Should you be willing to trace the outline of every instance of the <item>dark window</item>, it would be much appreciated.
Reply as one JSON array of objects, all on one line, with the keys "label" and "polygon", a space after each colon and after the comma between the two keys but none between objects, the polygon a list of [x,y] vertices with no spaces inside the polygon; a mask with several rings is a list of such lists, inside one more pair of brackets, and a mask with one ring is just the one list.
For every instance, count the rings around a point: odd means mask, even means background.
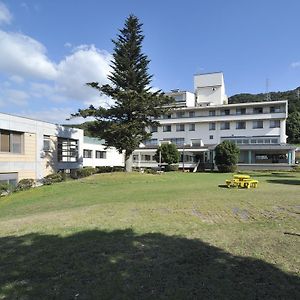
[{"label": "dark window", "polygon": [[280,120],[270,120],[270,128],[280,128]]},{"label": "dark window", "polygon": [[216,128],[216,123],[214,122],[210,123],[209,124],[209,130],[215,130]]},{"label": "dark window", "polygon": [[230,122],[221,122],[221,124],[220,129],[223,130],[229,130],[230,128]]},{"label": "dark window", "polygon": [[23,145],[24,135],[23,133],[10,131],[1,130],[0,133],[0,152],[23,153]]},{"label": "dark window", "polygon": [[246,129],[246,122],[244,121],[237,121],[236,124],[236,129]]},{"label": "dark window", "polygon": [[171,125],[163,125],[163,132],[171,132]]},{"label": "dark window", "polygon": [[246,113],[246,108],[237,108],[236,110],[236,114],[239,115],[245,115]]},{"label": "dark window", "polygon": [[189,124],[189,131],[195,131],[195,124]]},{"label": "dark window", "polygon": [[215,116],[216,114],[215,110],[209,110],[209,116]]},{"label": "dark window", "polygon": [[92,158],[92,150],[84,149],[83,152],[83,158]]},{"label": "dark window", "polygon": [[51,143],[50,136],[48,135],[44,135],[43,142],[43,150],[46,151],[50,151]]},{"label": "dark window", "polygon": [[256,107],[254,108],[253,109],[253,113],[256,114],[262,114],[263,112],[263,107]]},{"label": "dark window", "polygon": [[263,120],[255,120],[257,121],[253,121],[253,129],[259,129],[263,128]]},{"label": "dark window", "polygon": [[221,110],[221,115],[230,115],[230,110],[228,109],[224,109],[226,110]]},{"label": "dark window", "polygon": [[58,138],[58,161],[61,162],[77,162],[78,160],[78,140],[71,139],[65,138]]},{"label": "dark window", "polygon": [[96,151],[96,159],[106,159],[106,151]]},{"label": "dark window", "polygon": [[177,124],[176,127],[176,131],[184,131],[185,129],[185,128],[184,124]]},{"label": "dark window", "polygon": [[209,139],[213,139],[213,135],[211,135],[210,134]]},{"label": "dark window", "polygon": [[189,116],[190,118],[195,117],[195,112],[194,111],[190,111],[189,114]]}]

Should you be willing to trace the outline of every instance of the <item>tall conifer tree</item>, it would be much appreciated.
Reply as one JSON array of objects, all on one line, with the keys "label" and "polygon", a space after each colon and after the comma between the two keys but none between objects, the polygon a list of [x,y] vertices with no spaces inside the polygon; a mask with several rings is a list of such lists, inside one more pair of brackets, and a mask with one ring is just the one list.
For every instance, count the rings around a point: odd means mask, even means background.
[{"label": "tall conifer tree", "polygon": [[95,121],[90,124],[89,128],[95,136],[105,139],[107,146],[113,146],[117,148],[120,153],[125,151],[125,159],[126,171],[131,171],[132,167],[131,158],[132,153],[139,145],[143,141],[150,138],[151,134],[146,129],[152,125],[159,125],[153,119],[157,118],[168,110],[167,105],[172,103],[172,98],[166,96],[160,91],[152,92],[150,86],[152,75],[148,75],[148,66],[150,61],[145,54],[142,53],[142,44],[144,37],[142,33],[142,25],[136,16],[130,15],[125,22],[124,28],[120,30],[116,40],[112,40],[115,46],[111,65],[112,71],[108,78],[112,84],[99,85],[98,82],[86,83],[91,87],[99,90],[101,94],[108,96],[114,100],[114,104],[108,108],[91,106],[87,109],[80,110],[73,116],[94,117]]}]

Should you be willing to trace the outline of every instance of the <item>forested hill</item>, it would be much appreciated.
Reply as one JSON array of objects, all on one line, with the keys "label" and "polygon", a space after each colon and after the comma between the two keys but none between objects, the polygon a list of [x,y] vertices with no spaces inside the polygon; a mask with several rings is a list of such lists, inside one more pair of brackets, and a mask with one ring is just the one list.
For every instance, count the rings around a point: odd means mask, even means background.
[{"label": "forested hill", "polygon": [[[270,95],[271,101],[282,100],[288,100],[289,102],[289,113],[296,111],[300,112],[300,85],[299,87],[293,90],[282,92],[270,92]],[[267,98],[265,93],[255,94],[241,93],[243,94],[237,94],[230,97],[229,98],[229,103],[231,104],[235,103],[256,102],[266,101],[266,97]],[[298,95],[299,92],[299,97]]]}]

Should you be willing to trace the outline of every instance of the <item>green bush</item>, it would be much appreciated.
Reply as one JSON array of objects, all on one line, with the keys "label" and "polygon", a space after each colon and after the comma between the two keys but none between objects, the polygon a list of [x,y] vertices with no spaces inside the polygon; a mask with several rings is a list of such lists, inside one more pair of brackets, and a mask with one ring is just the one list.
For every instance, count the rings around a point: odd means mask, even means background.
[{"label": "green bush", "polygon": [[76,169],[75,172],[70,173],[73,174],[70,176],[74,179],[77,179],[87,177],[96,173],[96,169],[92,167],[83,167],[85,168]]},{"label": "green bush", "polygon": [[118,166],[111,167],[109,166],[98,166],[100,167],[96,167],[96,173],[105,173],[118,172],[122,172],[124,171],[124,167]]},{"label": "green bush", "polygon": [[7,183],[3,183],[1,184],[0,185],[0,196],[3,196],[11,193],[15,191],[15,187],[14,186]]},{"label": "green bush", "polygon": [[238,162],[239,156],[240,151],[236,144],[230,141],[223,141],[222,143],[216,146],[215,151],[216,155],[215,156],[215,161],[219,171],[222,172],[233,172],[235,169]]},{"label": "green bush", "polygon": [[166,165],[164,170],[167,172],[174,171],[178,171],[178,165],[176,164],[172,164],[170,165]]},{"label": "green bush", "polygon": [[16,190],[16,191],[20,191],[27,190],[33,187],[35,182],[34,179],[26,178],[21,180],[20,180],[17,185]]},{"label": "green bush", "polygon": [[53,173],[55,174],[50,174],[44,177],[43,180],[43,184],[46,185],[51,185],[51,184],[64,181],[64,175],[63,177],[62,173]]}]

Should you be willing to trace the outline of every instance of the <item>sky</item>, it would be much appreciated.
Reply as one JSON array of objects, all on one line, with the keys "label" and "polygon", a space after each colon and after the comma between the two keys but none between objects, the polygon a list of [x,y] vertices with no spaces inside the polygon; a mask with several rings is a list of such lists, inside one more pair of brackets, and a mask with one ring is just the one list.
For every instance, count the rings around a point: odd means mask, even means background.
[{"label": "sky", "polygon": [[266,79],[269,83],[269,91],[282,91],[294,89],[300,85],[300,0],[151,0],[112,0],[108,1],[86,0],[0,0],[0,112],[20,115],[56,123],[80,122],[80,120],[65,121],[69,116],[80,108],[85,108],[92,104],[96,106],[109,104],[110,100],[98,94],[96,90],[85,86],[87,82],[96,81],[101,84],[108,83],[107,77],[109,73],[113,50],[113,40],[123,26],[126,18],[131,14],[137,15],[143,25],[144,40],[143,51],[150,59],[149,71],[153,76],[152,86],[166,92],[176,88],[193,92],[193,74],[220,71],[224,73],[227,96],[239,93],[260,93],[266,91]]}]

